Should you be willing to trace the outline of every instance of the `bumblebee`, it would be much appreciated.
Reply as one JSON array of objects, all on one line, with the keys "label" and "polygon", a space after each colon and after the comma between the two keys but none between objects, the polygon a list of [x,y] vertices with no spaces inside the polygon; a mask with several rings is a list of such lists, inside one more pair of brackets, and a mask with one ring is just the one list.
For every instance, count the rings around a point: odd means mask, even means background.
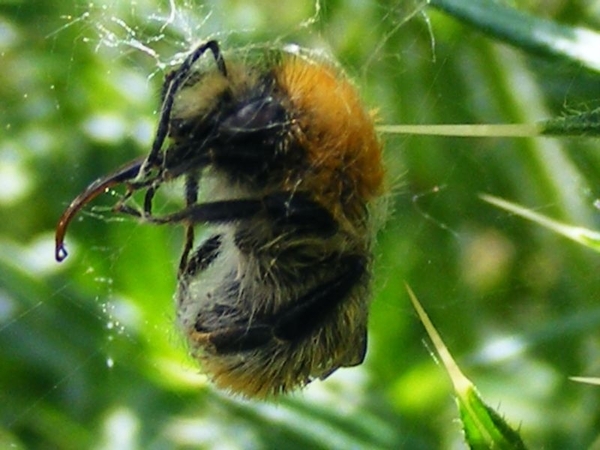
[{"label": "bumblebee", "polygon": [[[382,195],[384,175],[380,144],[372,115],[365,109],[353,84],[331,63],[297,49],[261,50],[259,59],[232,54],[226,61],[216,41],[209,41],[196,48],[177,69],[166,76],[162,90],[162,102],[156,135],[149,154],[92,183],[65,211],[56,229],[56,259],[65,259],[64,239],[69,222],[84,205],[112,186],[123,185],[126,191],[113,209],[153,224],[181,224],[186,234],[175,296],[178,322],[186,335],[193,354],[217,386],[243,396],[261,398],[278,395],[331,375],[337,368],[361,365],[366,353],[375,206]],[[176,212],[160,216],[152,213],[155,194],[162,184],[184,178],[185,206]],[[141,190],[144,196],[143,207],[131,206],[130,196]],[[201,226],[205,238],[196,244],[196,234]]]}]

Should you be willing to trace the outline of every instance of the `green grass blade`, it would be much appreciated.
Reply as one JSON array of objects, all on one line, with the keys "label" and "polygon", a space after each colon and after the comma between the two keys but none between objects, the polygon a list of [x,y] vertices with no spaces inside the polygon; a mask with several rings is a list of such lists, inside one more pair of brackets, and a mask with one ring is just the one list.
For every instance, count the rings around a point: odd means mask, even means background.
[{"label": "green grass blade", "polygon": [[549,218],[519,205],[487,194],[483,194],[479,197],[488,203],[510,212],[524,218],[532,221],[554,232],[594,250],[600,253],[600,233],[586,228],[565,224]]},{"label": "green grass blade", "polygon": [[376,128],[382,133],[391,134],[427,135],[466,137],[508,137],[512,138],[523,137],[558,137],[562,136],[577,137],[600,137],[600,107],[591,111],[579,112],[537,122],[533,124],[419,124],[381,125]]},{"label": "green grass blade", "polygon": [[594,377],[578,377],[574,376],[568,378],[572,381],[573,381],[584,384],[599,385],[600,387],[600,378]]},{"label": "green grass blade", "polygon": [[534,54],[562,59],[569,62],[577,64],[596,72],[600,71],[600,58],[597,50],[600,46],[600,35],[590,30],[578,27],[568,27],[518,11],[499,2],[488,0],[431,0],[430,5],[449,14],[497,39],[502,40]]},{"label": "green grass blade", "polygon": [[464,375],[457,364],[410,287],[406,286],[412,303],[428,333],[441,360],[453,383],[466,442],[471,449],[495,449],[518,450],[526,448],[519,434],[494,410],[483,401],[472,382]]},{"label": "green grass blade", "polygon": [[542,130],[540,134],[550,136],[579,136],[600,137],[600,108],[592,110],[568,115],[567,116],[547,120],[540,123]]}]

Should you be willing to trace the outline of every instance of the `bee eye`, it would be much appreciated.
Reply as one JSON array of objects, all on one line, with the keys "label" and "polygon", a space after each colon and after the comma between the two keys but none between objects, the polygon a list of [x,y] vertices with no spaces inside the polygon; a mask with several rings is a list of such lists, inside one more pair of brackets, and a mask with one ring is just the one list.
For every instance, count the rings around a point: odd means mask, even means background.
[{"label": "bee eye", "polygon": [[271,132],[273,129],[282,128],[286,122],[286,112],[281,103],[271,96],[251,100],[234,113],[224,119],[220,126],[220,130],[225,136],[245,135],[263,131],[267,131]]}]

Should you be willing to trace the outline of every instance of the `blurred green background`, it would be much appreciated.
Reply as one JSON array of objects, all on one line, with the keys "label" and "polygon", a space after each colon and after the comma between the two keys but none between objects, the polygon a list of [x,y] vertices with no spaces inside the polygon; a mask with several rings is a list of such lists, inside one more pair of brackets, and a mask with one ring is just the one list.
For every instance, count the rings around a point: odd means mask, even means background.
[{"label": "blurred green background", "polygon": [[[600,75],[556,58],[540,57],[506,45],[419,1],[301,1],[271,3],[256,1],[36,1],[0,0],[0,448],[69,449],[150,449],[401,448],[412,449],[463,448],[450,381],[431,356],[424,331],[411,307],[403,285],[409,282],[467,376],[477,385],[483,397],[516,427],[531,448],[578,449],[600,444],[600,388],[569,381],[569,375],[600,376],[599,255],[479,200],[480,192],[502,197],[559,220],[590,228],[600,228],[599,211],[593,205],[600,196],[600,150],[596,139],[534,139],[419,137],[384,136],[392,212],[379,238],[368,357],[362,367],[340,370],[327,380],[276,402],[243,401],[213,390],[190,357],[174,324],[173,296],[182,232],[176,228],[155,228],[88,207],[73,224],[66,239],[70,257],[60,265],[53,258],[53,229],[63,209],[89,182],[147,151],[153,135],[160,83],[174,58],[208,37],[218,38],[225,49],[263,42],[296,43],[328,52],[340,62],[362,91],[367,105],[378,110],[381,123],[523,123],[595,108],[600,104]],[[599,1],[517,0],[505,4],[560,24],[599,29]],[[93,204],[110,206],[114,199],[108,193]]]}]

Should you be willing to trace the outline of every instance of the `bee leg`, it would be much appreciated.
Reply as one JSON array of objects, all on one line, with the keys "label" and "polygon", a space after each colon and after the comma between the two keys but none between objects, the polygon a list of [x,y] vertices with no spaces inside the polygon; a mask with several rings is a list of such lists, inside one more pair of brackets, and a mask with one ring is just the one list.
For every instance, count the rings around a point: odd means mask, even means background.
[{"label": "bee leg", "polygon": [[197,224],[198,223],[228,223],[240,220],[244,220],[252,218],[264,210],[261,199],[244,199],[242,200],[233,200],[210,202],[189,206],[179,211],[165,216],[157,217],[155,216],[148,218],[148,221],[158,224],[187,223]]},{"label": "bee leg", "polygon": [[[184,249],[180,258],[179,271],[180,276],[189,265],[188,258],[191,250],[192,250],[195,236],[193,223],[189,222],[185,226],[185,238]],[[185,190],[185,194],[186,206],[189,207],[193,205],[197,202],[198,194],[198,181],[199,177],[197,173],[193,173],[186,177]]]},{"label": "bee leg", "polygon": [[219,331],[207,332],[197,329],[192,334],[192,338],[199,342],[206,342],[211,344],[214,348],[216,353],[221,355],[253,350],[266,344],[273,339],[273,331],[271,326],[263,324],[257,324],[250,327],[246,326],[240,326],[227,328]]},{"label": "bee leg", "polygon": [[296,231],[312,234],[327,235],[333,234],[337,229],[337,224],[327,209],[304,195],[299,193],[280,192],[265,196],[259,199],[250,199],[219,201],[191,205],[177,212],[159,217],[150,215],[142,218],[146,221],[157,224],[185,223],[189,224],[206,223],[229,223],[242,220],[248,220],[263,214],[278,226],[283,227],[294,227]]},{"label": "bee leg", "polygon": [[276,338],[292,341],[303,337],[318,327],[339,304],[346,299],[351,291],[361,280],[366,271],[366,262],[363,257],[356,255],[349,255],[339,260],[337,265],[344,269],[335,278],[326,281],[294,301],[288,309],[278,314],[274,326],[274,333]]},{"label": "bee leg", "polygon": [[[274,326],[274,334],[277,339],[286,339],[291,341],[303,338],[308,335],[324,323],[340,303],[347,300],[351,290],[361,283],[366,271],[367,262],[364,257],[357,255],[349,255],[342,258],[337,262],[337,266],[344,269],[334,279],[325,281],[322,285],[316,287],[292,303],[288,309],[277,315],[277,319]],[[359,365],[363,362],[366,355],[367,346],[366,309],[363,318],[357,316],[358,327],[353,335],[354,341],[346,353],[339,361],[339,366],[348,367]],[[319,379],[325,379],[338,368],[333,366],[330,371],[320,375]]]},{"label": "bee leg", "polygon": [[216,258],[220,253],[222,242],[222,235],[217,234],[212,236],[205,241],[194,251],[190,257],[185,259],[185,262],[182,257],[179,274],[183,277],[189,278],[205,270]]},{"label": "bee leg", "polygon": [[227,70],[217,42],[212,39],[199,46],[191,53],[187,57],[177,70],[169,74],[166,78],[161,91],[162,102],[159,122],[154,141],[152,145],[151,150],[142,166],[141,173],[146,173],[150,167],[155,166],[160,159],[159,155],[165,140],[168,135],[171,118],[171,114],[176,95],[180,88],[185,82],[192,70],[192,66],[206,51],[210,50],[214,57],[217,67],[223,76],[227,76]]},{"label": "bee leg", "polygon": [[283,227],[292,226],[296,231],[308,234],[315,234],[328,236],[333,234],[337,231],[338,226],[331,214],[327,209],[304,194],[300,193],[280,192],[268,195],[263,199],[267,213],[276,225]]}]

